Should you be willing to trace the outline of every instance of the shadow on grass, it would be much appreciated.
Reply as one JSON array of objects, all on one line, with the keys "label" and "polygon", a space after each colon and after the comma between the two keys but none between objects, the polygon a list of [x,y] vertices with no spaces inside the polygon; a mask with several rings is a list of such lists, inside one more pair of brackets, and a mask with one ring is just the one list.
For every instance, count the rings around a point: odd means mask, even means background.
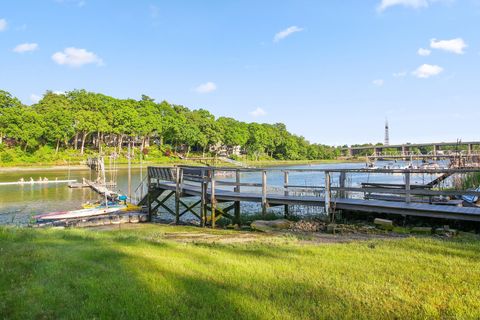
[{"label": "shadow on grass", "polygon": [[[250,272],[249,278],[237,277],[236,272],[242,272],[223,260],[233,259],[237,256],[236,248],[225,246],[203,246],[199,248],[193,245],[169,243],[155,243],[146,245],[128,238],[90,235],[72,230],[53,232],[42,232],[32,237],[26,237],[21,233],[6,240],[0,237],[2,257],[0,268],[9,275],[7,280],[4,276],[0,282],[0,315],[4,318],[30,319],[35,318],[54,318],[177,319],[213,319],[308,318],[313,308],[305,303],[292,303],[292,299],[307,293],[313,293],[334,301],[338,298],[327,290],[286,280],[270,282],[271,277],[263,278]],[[260,249],[250,250],[243,248],[238,253],[246,259],[261,256],[270,260],[279,258]]]},{"label": "shadow on grass", "polygon": [[[41,318],[175,319],[265,319],[374,318],[402,316],[412,315],[412,310],[417,311],[416,316],[422,317],[422,311],[410,302],[401,305],[392,303],[397,296],[387,296],[394,284],[367,287],[374,292],[381,292],[377,298],[364,295],[355,286],[369,285],[367,275],[347,273],[346,267],[354,267],[362,271],[361,260],[353,266],[348,259],[330,264],[324,264],[319,256],[315,261],[320,265],[310,266],[307,274],[299,274],[295,268],[303,254],[313,255],[322,251],[318,249],[311,251],[288,246],[251,244],[243,245],[184,244],[161,240],[161,233],[154,236],[150,233],[140,238],[132,233],[107,233],[103,234],[74,230],[39,232],[27,237],[23,232],[0,232],[0,271],[0,314],[2,318],[26,319]],[[346,268],[322,271],[320,264]],[[347,287],[345,277],[353,282],[353,286]],[[386,266],[390,273],[396,268]],[[346,255],[349,251],[344,249],[342,255]],[[420,242],[418,250],[423,250]],[[472,252],[478,252],[475,246]]]}]

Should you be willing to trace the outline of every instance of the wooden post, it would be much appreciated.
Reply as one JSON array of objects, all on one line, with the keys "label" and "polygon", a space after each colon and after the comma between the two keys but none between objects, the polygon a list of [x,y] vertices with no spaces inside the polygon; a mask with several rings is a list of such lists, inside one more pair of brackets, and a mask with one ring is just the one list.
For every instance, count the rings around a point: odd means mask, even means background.
[{"label": "wooden post", "polygon": [[181,175],[182,169],[181,171],[180,167],[176,167],[176,183],[175,202],[175,223],[178,224],[180,219],[180,193]]},{"label": "wooden post", "polygon": [[210,183],[211,181],[211,197],[210,201],[211,207],[211,224],[212,228],[215,228],[216,218],[216,207],[215,188],[215,171],[213,168],[211,171]]},{"label": "wooden post", "polygon": [[[235,201],[234,204],[234,215],[235,219],[234,223],[238,224],[239,226],[241,225],[240,210],[240,201]],[[234,190],[235,192],[240,193],[241,189],[240,184],[241,179],[240,178],[240,171],[237,169],[235,172],[236,180],[236,184]]]},{"label": "wooden post", "polygon": [[130,201],[132,201],[132,197],[131,182],[131,143],[129,139],[128,148],[128,185],[128,197]]},{"label": "wooden post", "polygon": [[267,174],[266,170],[263,170],[262,173],[262,215],[265,215],[267,212]]},{"label": "wooden post", "polygon": [[405,201],[406,203],[410,203],[411,201],[411,196],[410,192],[411,188],[410,181],[410,172],[406,172],[405,175],[405,192],[406,190],[405,197]]},{"label": "wooden post", "polygon": [[150,188],[151,180],[150,175],[148,172],[147,185],[147,199],[148,217],[148,221],[151,222],[152,220],[152,214],[153,216],[151,205],[152,200],[151,197]]},{"label": "wooden post", "polygon": [[326,214],[330,217],[330,221],[333,222],[334,222],[334,217],[332,212],[331,211],[331,179],[330,172],[326,171],[325,172],[325,210]]},{"label": "wooden post", "polygon": [[201,224],[202,228],[206,226],[207,215],[206,212],[206,202],[207,190],[208,186],[207,177],[204,169],[202,169],[201,173],[202,177],[201,188],[201,206],[200,210]]},{"label": "wooden post", "polygon": [[[284,194],[287,198],[289,195],[288,187],[289,181],[289,173],[290,172],[286,171],[284,173]],[[289,216],[289,206],[290,205],[286,204],[284,206],[284,214],[286,218]]]},{"label": "wooden post", "polygon": [[[345,188],[346,176],[346,172],[342,171],[340,174],[339,181],[339,187],[341,188]],[[342,190],[339,193],[339,197],[342,198],[346,198],[346,191]]]}]

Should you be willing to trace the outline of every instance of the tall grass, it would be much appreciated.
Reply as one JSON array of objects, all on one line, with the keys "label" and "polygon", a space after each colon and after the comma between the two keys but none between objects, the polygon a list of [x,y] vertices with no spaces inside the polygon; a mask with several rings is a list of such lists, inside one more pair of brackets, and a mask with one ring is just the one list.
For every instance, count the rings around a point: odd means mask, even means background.
[{"label": "tall grass", "polygon": [[480,172],[472,172],[474,173],[469,173],[462,177],[461,184],[462,189],[475,189],[479,187],[480,187]]}]

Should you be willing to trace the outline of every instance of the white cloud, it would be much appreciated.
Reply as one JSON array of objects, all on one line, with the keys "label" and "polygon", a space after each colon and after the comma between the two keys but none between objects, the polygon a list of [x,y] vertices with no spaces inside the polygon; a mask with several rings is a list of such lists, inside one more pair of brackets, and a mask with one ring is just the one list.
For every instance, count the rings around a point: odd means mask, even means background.
[{"label": "white cloud", "polygon": [[392,77],[398,78],[405,77],[407,75],[407,71],[402,71],[400,72],[395,73],[391,74],[394,76]]},{"label": "white cloud", "polygon": [[373,80],[372,84],[373,82],[374,85],[379,87],[384,85],[384,80],[382,79],[376,79],[377,80]]},{"label": "white cloud", "polygon": [[412,74],[419,78],[428,78],[432,76],[435,76],[439,74],[443,71],[443,68],[437,65],[423,64],[414,71],[413,70]]},{"label": "white cloud", "polygon": [[24,43],[16,46],[13,50],[14,52],[21,53],[27,52],[34,51],[38,49],[38,44],[36,43]]},{"label": "white cloud", "polygon": [[436,39],[431,39],[430,44],[431,48],[438,49],[458,54],[464,54],[464,50],[467,46],[467,45],[462,38],[454,38],[456,39],[446,40],[441,40],[437,41]]},{"label": "white cloud", "polygon": [[203,93],[201,94],[208,93],[215,91],[217,88],[216,84],[212,82],[207,82],[203,84],[201,84],[195,88],[195,91],[198,93]]},{"label": "white cloud", "polygon": [[429,56],[431,54],[431,50],[422,48],[419,48],[417,52],[418,55],[423,56]]},{"label": "white cloud", "polygon": [[86,64],[92,64],[103,65],[102,59],[98,57],[95,53],[88,51],[84,49],[80,49],[72,47],[67,47],[69,48],[65,48],[63,52],[57,52],[52,55],[52,59],[58,64],[62,65],[66,65],[74,67],[79,67]]},{"label": "white cloud", "polygon": [[302,31],[304,29],[296,26],[291,26],[275,34],[273,41],[276,42],[277,42],[289,36],[294,33]]},{"label": "white cloud", "polygon": [[387,9],[387,8],[399,5],[416,9],[429,6],[429,3],[434,1],[436,0],[382,0],[380,4],[377,6],[377,10],[381,12]]},{"label": "white cloud", "polygon": [[259,107],[254,110],[250,112],[250,115],[254,117],[261,117],[266,115],[267,114],[265,110]]},{"label": "white cloud", "polygon": [[30,96],[30,100],[34,103],[38,103],[41,99],[42,97],[38,95],[35,94],[31,94]]},{"label": "white cloud", "polygon": [[0,19],[0,32],[3,31],[5,31],[7,28],[8,23],[7,22],[5,19]]}]

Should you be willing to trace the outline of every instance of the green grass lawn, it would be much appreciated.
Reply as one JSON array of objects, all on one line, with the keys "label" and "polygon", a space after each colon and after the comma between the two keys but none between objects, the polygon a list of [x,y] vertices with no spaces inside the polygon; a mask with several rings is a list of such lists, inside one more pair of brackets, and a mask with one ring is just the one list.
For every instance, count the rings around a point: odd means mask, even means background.
[{"label": "green grass lawn", "polygon": [[[414,238],[391,240],[375,240],[338,244],[318,244],[297,240],[291,236],[268,236],[253,234],[254,240],[247,242],[221,242],[214,238],[242,236],[234,231],[215,231],[189,227],[173,227],[157,225],[144,225],[133,228],[122,226],[122,230],[51,230],[0,228],[0,318],[13,319],[53,319],[64,318],[87,319],[133,319],[137,318],[172,319],[391,319],[435,318],[446,319],[480,319],[480,241],[474,237],[445,240],[426,238]],[[186,242],[177,240],[185,236],[197,240]],[[214,236],[207,241],[195,235]]]}]

